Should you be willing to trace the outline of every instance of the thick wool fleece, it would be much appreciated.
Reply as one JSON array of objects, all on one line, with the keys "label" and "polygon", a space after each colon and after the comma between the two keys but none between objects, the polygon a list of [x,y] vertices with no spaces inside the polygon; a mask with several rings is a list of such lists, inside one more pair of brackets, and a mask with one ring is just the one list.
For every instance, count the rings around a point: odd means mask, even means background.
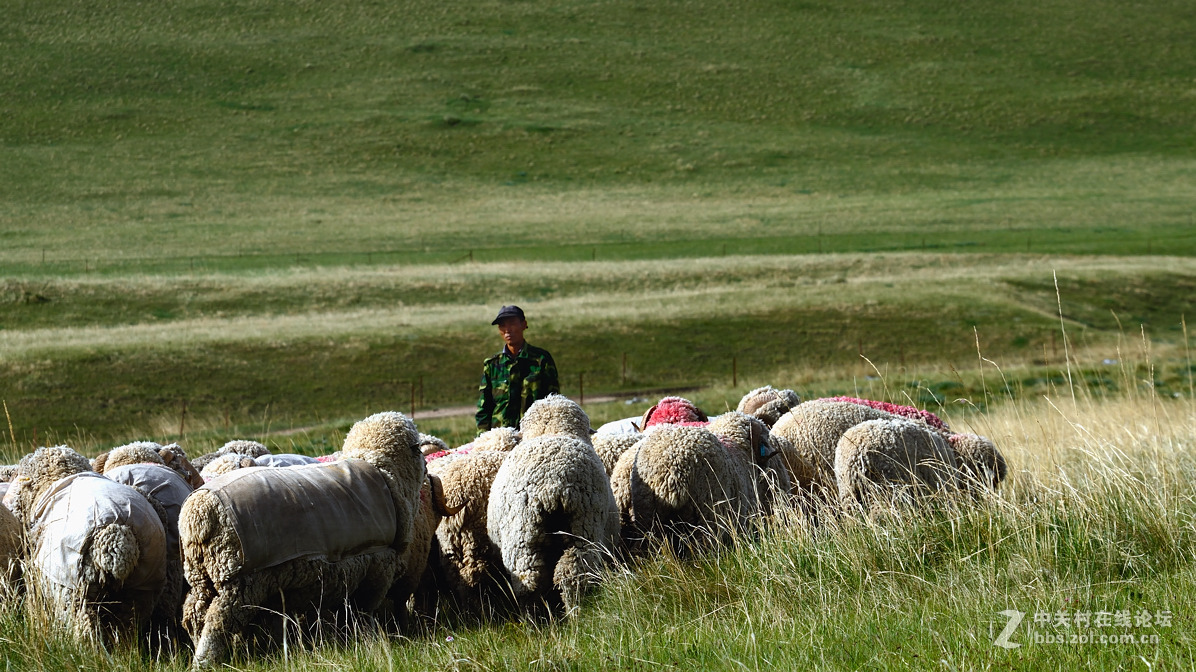
[{"label": "thick wool fleece", "polygon": [[977,493],[987,490],[996,490],[1007,475],[1007,466],[1003,456],[992,441],[986,437],[970,434],[954,434],[948,437],[948,442],[955,452],[960,470],[960,486],[965,489]]},{"label": "thick wool fleece", "polygon": [[462,607],[476,613],[481,610],[485,601],[501,593],[506,580],[498,547],[491,541],[487,528],[487,511],[492,484],[507,455],[506,451],[478,449],[454,459],[437,460],[429,464],[429,472],[440,477],[447,506],[460,509],[456,514],[444,518],[436,529],[438,552],[433,561],[442,582]]},{"label": "thick wool fleece", "polygon": [[750,475],[741,460],[737,458],[709,431],[700,427],[662,426],[620,457],[611,475],[611,485],[620,513],[623,538],[634,548],[647,534],[660,533],[684,546],[713,539],[729,541],[731,530],[742,526],[753,509],[754,491]]},{"label": "thick wool fleece", "polygon": [[768,426],[756,417],[740,412],[730,412],[714,417],[707,427],[724,445],[733,450],[733,456],[742,461],[749,473],[753,483],[757,506],[761,512],[769,513],[792,491],[790,474],[780,453],[773,445]]},{"label": "thick wool fleece", "polygon": [[826,501],[834,501],[837,497],[836,481],[834,471],[835,451],[842,434],[852,427],[867,420],[891,418],[896,417],[884,411],[853,403],[816,400],[800,404],[781,417],[772,428],[772,435],[778,435],[789,441],[797,457],[806,462],[812,467],[811,479],[803,481],[799,473],[792,473],[798,480],[801,490],[814,498]]},{"label": "thick wool fleece", "polygon": [[641,433],[623,433],[621,434],[596,434],[593,438],[593,445],[603,464],[608,476],[612,473],[616,463],[623,454],[645,437]]},{"label": "thick wool fleece", "polygon": [[518,598],[559,597],[567,611],[576,607],[581,594],[612,551],[619,531],[618,510],[602,463],[589,442],[570,436],[544,436],[525,438],[507,457],[499,469],[490,492],[487,513],[487,530],[498,548]]},{"label": "thick wool fleece", "polygon": [[741,398],[736,410],[758,418],[770,427],[785,413],[795,406],[801,403],[801,398],[794,391],[787,389],[781,390],[775,389],[770,386],[753,389]]},{"label": "thick wool fleece", "polygon": [[529,407],[520,422],[520,432],[524,440],[545,436],[569,436],[589,444],[591,435],[589,418],[577,403],[559,394],[552,394],[535,402]]},{"label": "thick wool fleece", "polygon": [[898,503],[911,504],[915,498],[940,491],[955,490],[957,468],[955,454],[944,438],[923,423],[900,418],[864,421],[843,433],[836,450],[835,471],[840,502],[846,510],[863,505],[870,509],[883,509]]}]

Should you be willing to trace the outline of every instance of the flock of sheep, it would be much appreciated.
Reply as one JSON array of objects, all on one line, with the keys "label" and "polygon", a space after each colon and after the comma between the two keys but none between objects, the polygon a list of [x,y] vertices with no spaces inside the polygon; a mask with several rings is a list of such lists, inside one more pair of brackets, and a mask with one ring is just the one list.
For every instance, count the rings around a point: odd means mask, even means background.
[{"label": "flock of sheep", "polygon": [[688,400],[666,396],[643,415],[594,429],[579,405],[557,394],[533,404],[517,429],[497,428],[454,450],[423,433],[401,412],[378,413],[353,425],[340,451],[330,456],[271,455],[261,443],[237,440],[191,462],[178,444],[132,443],[89,460],[67,446],[42,447],[0,471],[5,506],[0,507],[0,575],[11,589],[38,595],[53,616],[81,638],[105,641],[193,642],[195,667],[218,665],[250,640],[274,641],[287,627],[318,628],[364,614],[405,627],[410,611],[429,616],[442,598],[479,615],[520,609],[569,614],[610,563],[648,552],[665,542],[684,552],[728,542],[754,522],[785,507],[812,516],[868,515],[917,505],[928,497],[977,496],[996,488],[1005,475],[1005,462],[991,440],[952,432],[937,416],[918,409],[850,398],[801,401],[793,391],[764,387],[746,394],[736,411],[710,418]]}]

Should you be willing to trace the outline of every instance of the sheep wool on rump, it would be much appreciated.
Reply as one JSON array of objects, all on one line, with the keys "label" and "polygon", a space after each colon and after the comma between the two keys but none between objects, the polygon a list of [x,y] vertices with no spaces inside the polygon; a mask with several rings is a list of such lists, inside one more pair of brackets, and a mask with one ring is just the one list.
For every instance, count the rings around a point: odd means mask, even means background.
[{"label": "sheep wool on rump", "polygon": [[619,530],[618,512],[602,462],[590,444],[574,436],[550,435],[529,438],[524,427],[524,440],[506,456],[494,480],[487,508],[487,529],[501,556],[517,599],[528,601],[543,598],[571,613],[580,605],[580,599],[612,552]]},{"label": "sheep wool on rump", "polygon": [[840,502],[844,509],[853,510],[861,506],[870,511],[887,511],[894,505],[907,505],[926,495],[956,489],[957,464],[954,452],[942,435],[922,423],[903,418],[868,420],[845,431],[836,448],[835,471]]},{"label": "sheep wool on rump", "polygon": [[922,422],[934,429],[950,433],[950,428],[935,414],[915,407],[880,401],[862,399],[853,397],[841,396],[823,399],[818,401],[846,402],[863,405],[901,417]]},{"label": "sheep wool on rump", "polygon": [[741,460],[735,458],[710,431],[702,427],[663,425],[620,456],[611,475],[611,486],[619,510],[622,536],[632,553],[641,550],[646,539],[659,533],[683,549],[716,541],[730,542],[734,530],[742,527],[750,514],[754,490],[750,476]]}]

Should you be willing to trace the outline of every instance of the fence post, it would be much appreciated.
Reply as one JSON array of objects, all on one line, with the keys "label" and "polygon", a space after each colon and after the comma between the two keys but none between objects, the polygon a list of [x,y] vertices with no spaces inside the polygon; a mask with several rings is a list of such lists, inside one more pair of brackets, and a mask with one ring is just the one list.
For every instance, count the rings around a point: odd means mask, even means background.
[{"label": "fence post", "polygon": [[584,405],[584,371],[579,374],[579,405]]},{"label": "fence post", "polygon": [[737,357],[733,356],[732,360],[733,388],[737,386]]},{"label": "fence post", "polygon": [[183,399],[180,420],[180,425],[179,434],[180,440],[184,438],[185,424],[186,411],[187,407],[186,401],[187,400]]},{"label": "fence post", "polygon": [[410,385],[410,417],[413,421],[415,418],[415,382],[411,380]]}]

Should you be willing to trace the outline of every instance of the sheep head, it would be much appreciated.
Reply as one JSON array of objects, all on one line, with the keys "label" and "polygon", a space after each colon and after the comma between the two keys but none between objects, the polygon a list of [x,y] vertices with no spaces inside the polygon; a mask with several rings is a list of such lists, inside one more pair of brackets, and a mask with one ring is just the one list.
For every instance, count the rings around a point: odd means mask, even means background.
[{"label": "sheep head", "polygon": [[991,440],[986,437],[970,434],[954,434],[948,437],[948,442],[955,451],[961,474],[961,485],[965,490],[978,491],[986,488],[996,490],[1007,475],[1007,466],[1004,458]]}]

